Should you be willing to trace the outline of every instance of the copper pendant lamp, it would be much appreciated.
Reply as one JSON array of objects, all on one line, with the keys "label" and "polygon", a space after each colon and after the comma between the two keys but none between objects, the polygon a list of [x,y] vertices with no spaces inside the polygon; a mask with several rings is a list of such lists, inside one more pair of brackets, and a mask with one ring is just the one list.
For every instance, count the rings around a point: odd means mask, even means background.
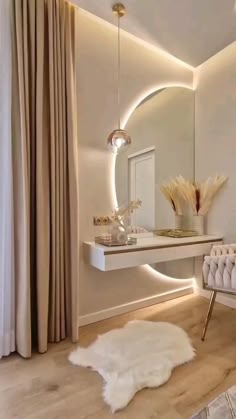
[{"label": "copper pendant lamp", "polygon": [[125,7],[122,3],[115,3],[112,9],[113,13],[117,16],[118,20],[118,49],[117,47],[118,55],[118,80],[117,93],[118,115],[118,128],[112,131],[109,136],[107,141],[109,149],[114,153],[117,154],[121,152],[127,148],[131,143],[131,139],[129,135],[125,130],[121,129],[120,118],[120,71],[121,67],[120,40],[120,19],[124,16],[126,12]]}]

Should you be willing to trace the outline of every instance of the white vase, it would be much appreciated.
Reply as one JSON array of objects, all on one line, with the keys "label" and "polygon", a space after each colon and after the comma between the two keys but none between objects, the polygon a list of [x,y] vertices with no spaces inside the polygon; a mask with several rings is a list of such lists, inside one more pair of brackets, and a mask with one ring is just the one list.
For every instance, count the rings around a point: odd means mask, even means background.
[{"label": "white vase", "polygon": [[109,231],[110,235],[111,234],[113,242],[114,241],[120,242],[122,243],[126,242],[128,237],[125,227],[121,227],[118,223],[114,223],[110,226]]},{"label": "white vase", "polygon": [[200,235],[204,235],[205,233],[205,217],[201,215],[194,215],[193,218],[193,230],[197,232]]},{"label": "white vase", "polygon": [[175,214],[175,229],[183,229],[183,215],[179,215]]}]

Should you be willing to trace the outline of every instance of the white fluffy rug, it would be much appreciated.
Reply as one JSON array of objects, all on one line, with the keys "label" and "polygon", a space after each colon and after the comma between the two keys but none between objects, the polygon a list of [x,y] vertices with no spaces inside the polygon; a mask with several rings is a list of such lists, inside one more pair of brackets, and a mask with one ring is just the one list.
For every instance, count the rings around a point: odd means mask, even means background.
[{"label": "white fluffy rug", "polygon": [[194,359],[195,353],[187,334],[180,328],[169,323],[141,321],[133,321],[126,324],[123,328],[113,330],[105,334],[99,336],[95,342],[88,348],[79,348],[70,354],[69,359],[73,364],[85,367],[90,367],[101,375],[105,381],[104,394],[103,392],[105,402],[110,406],[113,412],[124,408],[134,396],[136,392],[146,387],[157,387],[167,382],[171,375],[172,369],[177,366]]}]

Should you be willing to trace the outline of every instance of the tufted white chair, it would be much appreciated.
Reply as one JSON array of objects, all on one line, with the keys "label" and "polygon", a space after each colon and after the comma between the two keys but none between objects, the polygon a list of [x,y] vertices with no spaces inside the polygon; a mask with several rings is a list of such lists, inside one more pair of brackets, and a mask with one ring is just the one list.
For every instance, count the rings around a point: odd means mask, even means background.
[{"label": "tufted white chair", "polygon": [[212,291],[210,301],[209,307],[202,335],[202,341],[204,341],[209,322],[210,321],[214,305],[217,293],[218,292],[232,294],[236,294],[236,244],[231,244],[232,245],[213,246],[210,256],[205,256],[203,266],[203,287],[204,289]]}]

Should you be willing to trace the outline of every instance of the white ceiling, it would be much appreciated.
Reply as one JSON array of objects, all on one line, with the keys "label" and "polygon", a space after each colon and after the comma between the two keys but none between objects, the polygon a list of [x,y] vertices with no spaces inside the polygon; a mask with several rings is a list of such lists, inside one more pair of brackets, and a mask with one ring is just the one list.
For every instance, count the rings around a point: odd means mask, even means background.
[{"label": "white ceiling", "polygon": [[[235,0],[123,0],[127,10],[127,14],[122,20],[122,28],[136,36],[150,43],[160,47],[178,58],[195,67],[199,65],[234,41],[236,40],[236,15]],[[112,23],[116,24],[116,19],[113,15],[111,9],[115,1],[109,0],[74,0],[75,3],[82,8]]]}]

